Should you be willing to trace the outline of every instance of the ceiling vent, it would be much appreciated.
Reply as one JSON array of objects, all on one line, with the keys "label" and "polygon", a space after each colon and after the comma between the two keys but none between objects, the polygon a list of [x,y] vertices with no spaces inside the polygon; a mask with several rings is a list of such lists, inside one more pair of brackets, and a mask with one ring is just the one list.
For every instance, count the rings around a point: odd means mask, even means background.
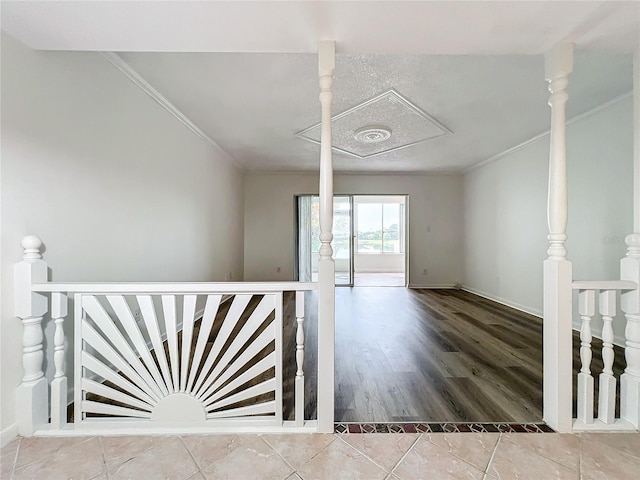
[{"label": "ceiling vent", "polygon": [[363,143],[377,143],[382,142],[388,140],[391,136],[391,129],[383,126],[371,126],[362,128],[355,132],[354,137],[357,140]]},{"label": "ceiling vent", "polygon": [[[448,128],[397,92],[391,89],[376,96],[332,117],[333,150],[358,158],[367,158],[391,152],[419,144],[444,135],[453,134]],[[295,136],[320,145],[321,127],[319,123],[297,133]]]}]

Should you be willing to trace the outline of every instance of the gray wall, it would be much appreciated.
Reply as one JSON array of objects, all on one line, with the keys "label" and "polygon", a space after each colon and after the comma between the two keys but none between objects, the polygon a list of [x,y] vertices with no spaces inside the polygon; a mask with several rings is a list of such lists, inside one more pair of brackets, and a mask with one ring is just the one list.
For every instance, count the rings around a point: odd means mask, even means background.
[{"label": "gray wall", "polygon": [[[547,135],[502,158],[472,171],[464,176],[465,239],[464,248],[464,285],[485,295],[539,315],[542,311],[542,265],[548,247],[546,213],[549,148],[549,136]],[[567,236],[568,259],[573,262],[574,278],[584,280],[619,279],[619,262],[626,252],[624,237],[632,232],[633,176],[632,102],[629,96],[570,123],[567,130],[569,213]],[[617,336],[623,334],[623,324],[619,320],[614,326]],[[594,322],[594,330],[601,328]]]},{"label": "gray wall", "polygon": [[[408,194],[409,227],[409,283],[413,286],[450,286],[461,281],[463,262],[461,254],[463,242],[462,177],[458,175],[351,175],[336,174],[334,180],[334,190],[336,194]],[[245,178],[245,279],[249,281],[268,280],[292,280],[294,273],[294,194],[318,194],[318,175],[262,174],[247,174]],[[427,275],[423,275],[423,269],[427,269]]]},{"label": "gray wall", "polygon": [[[46,246],[45,258],[51,268],[53,281],[222,281],[228,272],[240,281],[243,270],[243,173],[219,156],[209,144],[194,135],[97,53],[68,53],[34,52],[3,33],[2,40],[2,212],[1,425],[3,437],[10,435],[14,424],[14,388],[21,381],[21,324],[13,315],[13,263],[22,258],[21,239],[26,233],[40,235]],[[70,318],[66,324],[67,334],[71,332]],[[46,325],[49,336],[52,325]]]}]

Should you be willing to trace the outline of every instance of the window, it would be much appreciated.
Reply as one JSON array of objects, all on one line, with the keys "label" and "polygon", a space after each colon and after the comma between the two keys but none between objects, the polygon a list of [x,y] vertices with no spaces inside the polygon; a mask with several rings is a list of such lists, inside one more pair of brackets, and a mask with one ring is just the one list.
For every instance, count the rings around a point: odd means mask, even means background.
[{"label": "window", "polygon": [[356,249],[357,253],[367,254],[404,253],[404,205],[399,203],[358,203],[357,208],[357,245]]}]

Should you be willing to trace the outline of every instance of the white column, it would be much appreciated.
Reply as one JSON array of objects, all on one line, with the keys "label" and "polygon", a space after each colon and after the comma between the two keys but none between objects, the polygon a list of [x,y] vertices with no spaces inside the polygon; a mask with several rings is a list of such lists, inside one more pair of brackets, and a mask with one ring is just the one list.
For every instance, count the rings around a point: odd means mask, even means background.
[{"label": "white column", "polygon": [[24,372],[21,384],[16,389],[16,415],[20,436],[31,436],[37,428],[48,422],[48,386],[43,370],[43,361],[44,357],[42,319],[47,310],[47,300],[44,295],[32,292],[32,283],[47,283],[47,265],[41,258],[40,249],[43,243],[37,236],[26,236],[22,241],[24,252],[23,260],[14,266],[14,305],[16,317],[21,319],[23,326],[23,335],[22,339],[23,351],[22,365]]},{"label": "white column", "polygon": [[[626,317],[626,322],[625,336],[626,340],[625,349],[626,368],[621,377],[621,418],[633,424],[636,428],[640,428],[640,288],[632,291],[621,292],[621,308]],[[621,260],[621,279],[634,281],[640,286],[640,50],[636,50],[634,57],[634,101],[633,105],[634,117],[634,201],[633,216],[634,232],[626,237],[626,242],[628,249],[626,257]]]},{"label": "white column", "polygon": [[331,111],[333,74],[335,66],[335,42],[322,40],[319,44],[319,81],[321,92],[319,97],[321,105],[321,142],[319,196],[320,208],[319,212],[321,245],[319,253],[318,274],[318,374],[317,411],[319,432],[334,433],[334,373],[335,323],[335,265],[332,256],[333,190],[332,143],[331,126]]},{"label": "white column", "polygon": [[54,344],[54,360],[55,372],[54,377],[51,383],[51,423],[54,428],[59,428],[66,424],[67,416],[67,379],[64,368],[64,359],[65,355],[64,348],[65,339],[64,328],[64,320],[67,315],[67,295],[62,293],[55,292],[51,294],[51,316],[55,323]]},{"label": "white column", "polygon": [[566,133],[565,105],[568,98],[566,91],[569,76],[573,67],[573,44],[559,44],[545,55],[545,74],[551,94],[549,101],[551,109],[548,209],[549,242],[548,259],[544,262],[543,355],[544,362],[543,403],[543,417],[546,423],[558,432],[570,432],[572,428],[572,285],[572,265],[566,258],[565,242],[568,211],[567,196]]}]

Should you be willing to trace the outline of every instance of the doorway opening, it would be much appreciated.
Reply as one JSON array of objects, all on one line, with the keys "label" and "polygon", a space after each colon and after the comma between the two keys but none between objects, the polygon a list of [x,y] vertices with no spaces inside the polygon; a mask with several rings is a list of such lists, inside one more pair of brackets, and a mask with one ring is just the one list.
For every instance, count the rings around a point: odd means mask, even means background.
[{"label": "doorway opening", "polygon": [[[407,227],[407,195],[335,195],[333,206],[333,238],[332,245],[335,264],[335,286],[390,286],[403,287],[407,286],[407,260],[408,256]],[[315,195],[300,195],[295,197],[296,217],[296,275],[298,281],[318,281],[319,237],[319,197]]]},{"label": "doorway opening", "polygon": [[353,196],[354,253],[353,266],[354,286],[406,286],[406,196],[376,195],[360,196]]}]

